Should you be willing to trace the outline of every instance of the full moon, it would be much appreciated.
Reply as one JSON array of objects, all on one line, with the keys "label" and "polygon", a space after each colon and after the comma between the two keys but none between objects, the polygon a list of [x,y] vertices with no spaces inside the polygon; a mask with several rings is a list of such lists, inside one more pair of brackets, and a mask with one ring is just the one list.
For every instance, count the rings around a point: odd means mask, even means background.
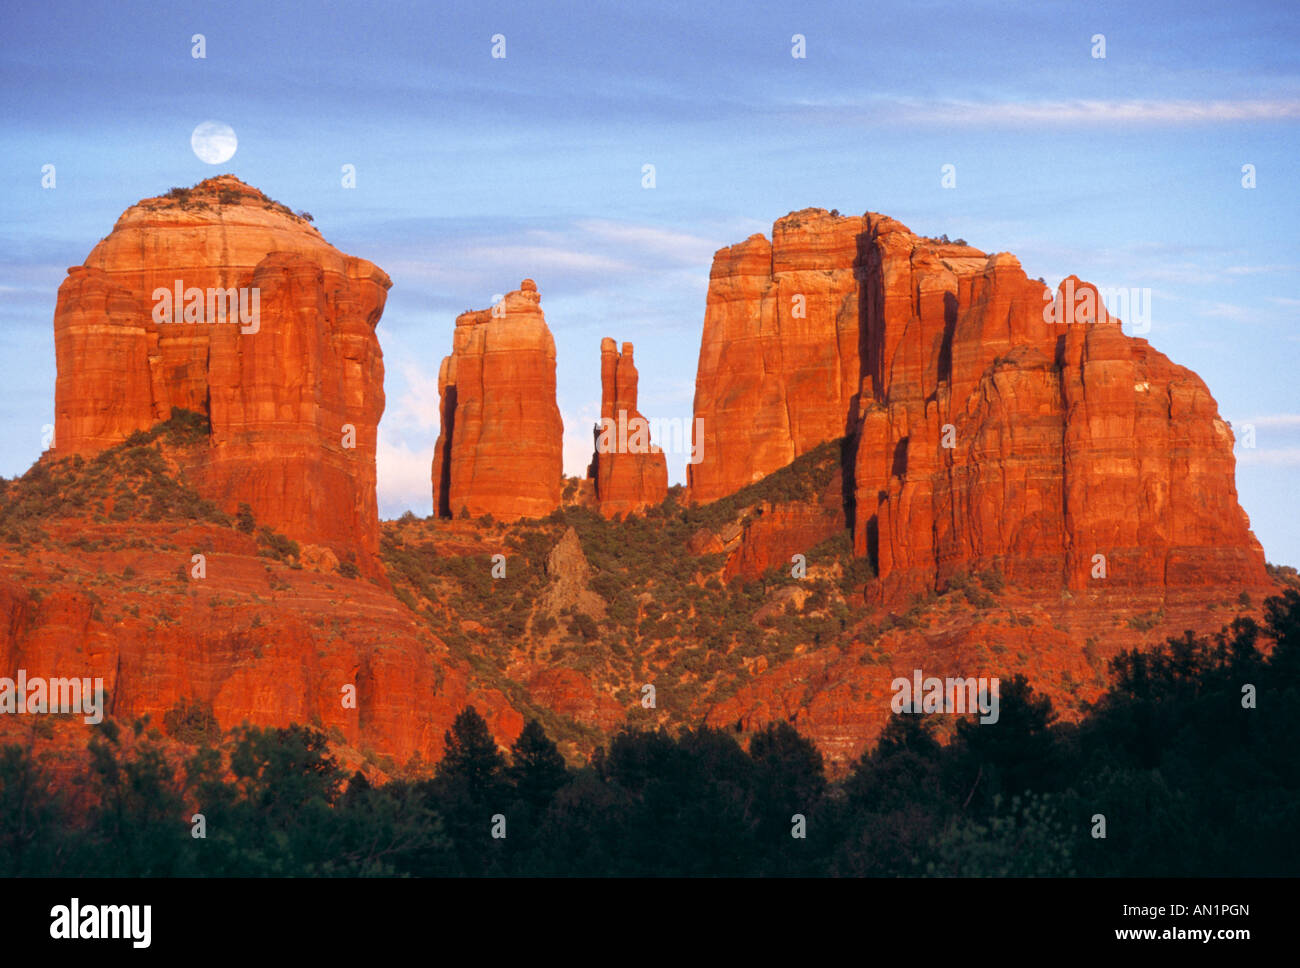
[{"label": "full moon", "polygon": [[209,164],[221,164],[230,159],[236,152],[238,143],[234,130],[226,123],[214,121],[205,121],[195,128],[191,137],[191,145],[196,157]]}]

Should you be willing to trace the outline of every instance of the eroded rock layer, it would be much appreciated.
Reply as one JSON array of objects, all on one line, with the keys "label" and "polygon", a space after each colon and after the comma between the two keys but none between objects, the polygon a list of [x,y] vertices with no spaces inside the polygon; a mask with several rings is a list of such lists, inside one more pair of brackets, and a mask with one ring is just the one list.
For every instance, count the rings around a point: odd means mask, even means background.
[{"label": "eroded rock layer", "polygon": [[695,415],[704,432],[702,462],[689,469],[691,498],[702,503],[729,494],[825,441],[846,434],[852,460],[854,548],[875,563],[879,579],[868,592],[887,599],[940,587],[957,575],[992,567],[1016,582],[1048,589],[1114,587],[1142,589],[1223,584],[1266,587],[1263,553],[1236,498],[1232,433],[1202,380],[1122,329],[1092,287],[1071,276],[1056,293],[1026,276],[1014,256],[917,236],[899,222],[873,213],[851,219],[807,209],[776,222],[771,246],[759,235],[715,255],[697,381]]},{"label": "eroded rock layer", "polygon": [[760,234],[716,253],[711,272],[695,392],[696,440],[700,461],[686,468],[692,501],[714,501],[780,468],[821,442],[844,435],[859,380],[860,287],[855,274],[856,250],[864,219],[835,217],[821,210],[807,209],[776,221],[771,243]]},{"label": "eroded rock layer", "polygon": [[639,511],[663,501],[667,493],[667,461],[661,449],[651,443],[649,423],[637,408],[638,375],[633,358],[633,344],[624,342],[620,353],[613,338],[604,338],[601,345],[601,380],[602,390],[601,423],[595,430],[596,449],[587,475],[594,480],[599,511],[607,517]]},{"label": "eroded rock layer", "polygon": [[54,321],[57,368],[55,446],[57,455],[96,453],[168,417],[175,406],[204,414],[210,419],[210,443],[186,474],[200,491],[230,513],[248,502],[259,522],[298,540],[331,545],[350,558],[360,549],[363,569],[378,547],[375,457],[377,425],[384,408],[382,355],[375,332],[391,281],[376,265],[333,249],[310,223],[230,175],[134,204],[60,287]]},{"label": "eroded rock layer", "polygon": [[461,314],[456,321],[452,354],[444,359],[439,372],[440,428],[432,467],[433,511],[442,517],[489,514],[502,521],[545,516],[560,505],[563,467],[563,424],[556,401],[555,343],[545,321],[535,283],[527,278],[495,307]]}]

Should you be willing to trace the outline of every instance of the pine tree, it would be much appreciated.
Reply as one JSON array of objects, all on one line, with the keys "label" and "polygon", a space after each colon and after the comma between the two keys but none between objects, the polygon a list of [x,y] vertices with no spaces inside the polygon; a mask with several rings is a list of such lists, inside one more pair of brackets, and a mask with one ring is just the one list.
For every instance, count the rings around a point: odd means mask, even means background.
[{"label": "pine tree", "polygon": [[427,805],[442,817],[463,871],[473,876],[499,872],[506,841],[491,838],[490,832],[493,816],[499,813],[508,816],[508,791],[505,779],[505,760],[483,719],[472,705],[456,716],[451,729],[444,734],[444,756],[437,768],[433,783],[426,787]]},{"label": "pine tree", "polygon": [[1055,784],[1060,752],[1050,728],[1057,718],[1049,697],[1037,693],[1021,673],[1009,680],[1001,682],[999,692],[999,719],[994,723],[984,724],[973,718],[959,723],[957,729],[959,738],[989,782],[981,784],[981,794],[986,797],[1001,792],[1011,796],[1033,789],[1052,788]]},{"label": "pine tree", "polygon": [[472,705],[457,714],[450,731],[444,733],[444,756],[437,769],[439,778],[463,787],[473,801],[480,802],[488,795],[499,788],[505,766],[505,761],[485,722]]},{"label": "pine tree", "polygon": [[749,752],[756,766],[758,788],[766,791],[766,796],[775,801],[780,812],[799,807],[809,809],[822,795],[826,786],[823,758],[815,744],[799,734],[793,726],[783,720],[778,723],[771,723],[752,737]]},{"label": "pine tree", "polygon": [[517,796],[531,807],[540,811],[546,807],[559,789],[567,783],[569,778],[565,762],[555,743],[547,737],[540,723],[530,719],[513,745],[511,751],[512,763],[507,774],[515,786]]}]

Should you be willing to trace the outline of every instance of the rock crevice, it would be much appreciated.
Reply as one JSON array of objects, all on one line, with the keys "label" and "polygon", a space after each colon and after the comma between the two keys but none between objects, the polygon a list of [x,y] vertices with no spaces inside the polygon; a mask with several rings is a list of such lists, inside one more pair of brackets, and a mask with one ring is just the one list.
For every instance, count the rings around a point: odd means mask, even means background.
[{"label": "rock crevice", "polygon": [[602,389],[601,422],[594,430],[595,452],[587,474],[594,483],[599,511],[607,517],[639,511],[663,501],[667,493],[667,473],[666,458],[661,449],[651,442],[649,423],[637,408],[638,375],[633,359],[633,344],[624,342],[620,353],[613,338],[604,338],[601,345],[601,381]]},{"label": "rock crevice", "polygon": [[1245,585],[1267,586],[1263,554],[1236,499],[1232,438],[1204,382],[1136,337],[1126,335],[1092,286],[1069,276],[1055,293],[1027,277],[1014,256],[918,236],[885,215],[844,216],[806,209],[776,221],[770,246],[761,235],[716,253],[712,270],[696,386],[695,415],[704,431],[703,461],[687,469],[692,501],[714,501],[770,473],[823,441],[847,434],[853,458],[846,509],[858,555],[870,556],[879,576],[871,593],[889,599],[939,587],[962,573],[994,567],[1013,581],[1045,588],[1087,588],[1103,566],[1110,587],[1211,586],[1229,576]]}]

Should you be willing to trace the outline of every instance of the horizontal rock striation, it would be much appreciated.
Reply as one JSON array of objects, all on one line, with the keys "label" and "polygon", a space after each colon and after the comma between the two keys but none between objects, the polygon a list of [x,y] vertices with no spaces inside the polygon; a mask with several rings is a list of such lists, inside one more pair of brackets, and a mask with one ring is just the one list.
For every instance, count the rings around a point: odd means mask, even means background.
[{"label": "horizontal rock striation", "polygon": [[715,255],[697,381],[695,416],[704,423],[703,462],[690,468],[690,497],[700,503],[731,493],[828,439],[848,435],[855,551],[871,559],[879,578],[868,593],[887,600],[938,587],[965,573],[993,568],[1015,582],[1049,589],[1268,586],[1263,553],[1236,498],[1232,433],[1202,379],[1122,330],[1093,287],[1071,276],[1055,292],[1026,276],[1015,256],[917,236],[894,219],[870,213],[855,219],[807,209],[777,221],[770,245],[759,235]]},{"label": "horizontal rock striation", "polygon": [[563,468],[563,424],[556,401],[555,344],[544,318],[535,282],[525,278],[519,289],[506,295],[496,307],[465,313],[457,317],[452,353],[443,360],[439,373],[440,427],[432,469],[434,513],[444,517],[489,514],[502,521],[545,516],[560,506]]},{"label": "horizontal rock striation", "polygon": [[633,359],[633,344],[624,342],[620,353],[613,338],[604,338],[601,345],[601,379],[602,389],[601,422],[595,429],[596,448],[587,476],[594,481],[599,511],[607,517],[640,511],[663,501],[667,493],[667,473],[666,458],[661,449],[651,443],[649,423],[637,408],[638,375]]},{"label": "horizontal rock striation", "polygon": [[248,502],[258,521],[297,540],[332,545],[341,556],[362,550],[362,567],[378,548],[375,457],[377,426],[384,408],[382,355],[375,332],[391,281],[376,265],[333,249],[307,221],[228,174],[132,206],[60,287],[54,321],[57,370],[55,448],[57,455],[96,453],[168,417],[176,406],[208,416],[211,438],[185,470],[199,491],[230,512]]}]

